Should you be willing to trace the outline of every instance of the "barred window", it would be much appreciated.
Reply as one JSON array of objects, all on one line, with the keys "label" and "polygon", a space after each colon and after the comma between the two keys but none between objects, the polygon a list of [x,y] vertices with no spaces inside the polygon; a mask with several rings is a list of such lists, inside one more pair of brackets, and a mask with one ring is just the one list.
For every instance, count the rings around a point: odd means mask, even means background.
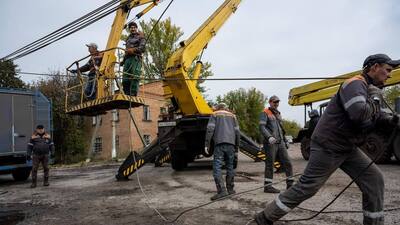
[{"label": "barred window", "polygon": [[145,121],[149,121],[151,120],[150,113],[150,107],[148,105],[144,105],[143,108],[143,120]]},{"label": "barred window", "polygon": [[93,150],[95,153],[103,151],[102,150],[102,137],[97,137],[95,140],[94,147],[93,145]]}]

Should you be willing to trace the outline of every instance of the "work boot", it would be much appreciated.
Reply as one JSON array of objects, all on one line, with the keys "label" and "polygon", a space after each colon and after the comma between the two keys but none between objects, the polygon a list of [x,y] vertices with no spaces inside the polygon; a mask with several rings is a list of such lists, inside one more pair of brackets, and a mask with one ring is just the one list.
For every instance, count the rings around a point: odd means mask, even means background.
[{"label": "work boot", "polygon": [[226,179],[226,186],[228,194],[231,195],[236,193],[234,189],[234,177],[231,177],[227,176]]},{"label": "work boot", "polygon": [[32,179],[32,183],[30,187],[31,188],[36,188],[37,184],[37,183],[36,179]]},{"label": "work boot", "polygon": [[273,225],[273,222],[269,220],[266,218],[265,217],[264,213],[262,210],[261,212],[255,215],[254,219],[257,224],[258,225]]},{"label": "work boot", "polygon": [[216,186],[217,190],[217,194],[216,194],[213,196],[211,198],[212,201],[222,198],[228,195],[228,193],[226,191],[223,181],[220,179],[215,179]]},{"label": "work boot", "polygon": [[49,180],[48,182],[49,178],[47,177],[45,177],[43,182],[43,186],[49,186]]},{"label": "work boot", "polygon": [[294,183],[293,182],[291,183],[287,183],[287,188],[285,189],[290,189],[292,187]]},{"label": "work boot", "polygon": [[280,193],[280,190],[277,189],[270,185],[269,186],[265,186],[264,189],[264,193]]}]

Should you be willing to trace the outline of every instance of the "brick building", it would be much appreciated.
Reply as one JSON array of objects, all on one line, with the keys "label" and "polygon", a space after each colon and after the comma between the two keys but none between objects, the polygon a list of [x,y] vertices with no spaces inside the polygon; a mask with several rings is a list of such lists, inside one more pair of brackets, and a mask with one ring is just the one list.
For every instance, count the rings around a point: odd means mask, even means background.
[{"label": "brick building", "polygon": [[[145,141],[149,143],[157,137],[157,123],[161,111],[166,109],[166,102],[163,95],[162,81],[145,84],[140,86],[138,96],[144,98],[146,105],[140,107],[132,108],[132,113],[135,120],[138,125],[139,129],[143,136]],[[130,151],[129,142],[130,144],[129,135],[131,133],[132,150],[138,150],[144,147],[133,123],[130,118],[128,110],[120,109],[116,112],[115,134],[117,158],[125,158]],[[92,117],[92,128],[89,135],[91,136],[95,129],[96,123],[100,123],[92,150],[96,159],[112,159],[112,113],[108,112],[107,114],[99,116],[96,121],[96,117]]]}]

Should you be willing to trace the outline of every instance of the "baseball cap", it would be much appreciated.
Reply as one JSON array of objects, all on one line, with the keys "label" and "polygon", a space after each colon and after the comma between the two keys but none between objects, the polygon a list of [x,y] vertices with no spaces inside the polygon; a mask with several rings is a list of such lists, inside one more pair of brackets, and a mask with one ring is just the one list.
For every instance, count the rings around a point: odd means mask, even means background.
[{"label": "baseball cap", "polygon": [[385,54],[373,54],[375,55],[371,55],[366,58],[363,64],[363,68],[374,65],[376,63],[384,63],[394,67],[396,67],[400,65],[400,60],[393,60],[388,56]]},{"label": "baseball cap", "polygon": [[42,125],[38,125],[37,124],[36,129],[44,129],[44,126]]},{"label": "baseball cap", "polygon": [[96,43],[90,43],[85,45],[88,47],[93,47],[97,49],[98,47]]},{"label": "baseball cap", "polygon": [[271,102],[280,101],[279,97],[275,95],[274,95],[269,98],[269,102]]}]

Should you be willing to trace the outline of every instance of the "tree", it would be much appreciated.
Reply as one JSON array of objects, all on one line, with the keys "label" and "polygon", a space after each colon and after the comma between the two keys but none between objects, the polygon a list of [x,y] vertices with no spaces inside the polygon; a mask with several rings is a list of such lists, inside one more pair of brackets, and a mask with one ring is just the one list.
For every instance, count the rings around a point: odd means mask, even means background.
[{"label": "tree", "polygon": [[400,85],[394,85],[396,86],[392,86],[385,89],[384,93],[384,97],[385,101],[389,104],[392,109],[394,109],[395,103],[395,99],[398,97],[400,97]]},{"label": "tree", "polygon": [[297,136],[299,131],[301,128],[301,127],[297,122],[290,120],[283,119],[283,127],[286,133],[286,135],[292,135],[290,136],[295,137]]},{"label": "tree", "polygon": [[[180,27],[176,26],[172,23],[170,18],[168,18],[156,24],[156,20],[152,18],[149,22],[141,21],[140,26],[144,34],[147,41],[146,44],[146,52],[144,53],[143,62],[144,77],[148,79],[156,79],[163,78],[167,62],[170,57],[179,47],[179,40],[184,34]],[[213,75],[211,68],[211,64],[208,62],[204,62],[199,78],[204,79]],[[199,57],[197,57],[192,64],[188,71],[188,75],[192,78],[195,64]],[[198,89],[204,94],[206,88],[199,86],[205,81],[199,80],[197,84]],[[126,35],[121,38],[126,40]]]},{"label": "tree", "polygon": [[53,138],[56,149],[56,163],[71,163],[80,161],[84,159],[86,155],[85,153],[87,148],[85,144],[86,137],[84,131],[87,130],[83,118],[69,115],[65,113],[64,109],[65,103],[65,95],[64,91],[61,87],[65,87],[67,80],[65,77],[60,75],[60,72],[50,73],[56,75],[48,79],[42,79],[33,83],[32,86],[38,89],[47,97],[51,100],[52,104],[53,130]]},{"label": "tree", "polygon": [[251,88],[248,90],[241,88],[240,89],[229,92],[222,97],[218,96],[216,100],[218,103],[223,102],[227,104],[229,109],[233,111],[236,115],[238,119],[239,125],[242,132],[256,141],[261,142],[261,137],[259,129],[259,116],[260,112],[262,112],[267,101],[267,98],[260,91],[255,88]]},{"label": "tree", "polygon": [[24,82],[17,76],[18,66],[11,61],[10,60],[6,60],[4,61],[0,61],[0,87],[13,88],[24,88],[25,86]]}]

